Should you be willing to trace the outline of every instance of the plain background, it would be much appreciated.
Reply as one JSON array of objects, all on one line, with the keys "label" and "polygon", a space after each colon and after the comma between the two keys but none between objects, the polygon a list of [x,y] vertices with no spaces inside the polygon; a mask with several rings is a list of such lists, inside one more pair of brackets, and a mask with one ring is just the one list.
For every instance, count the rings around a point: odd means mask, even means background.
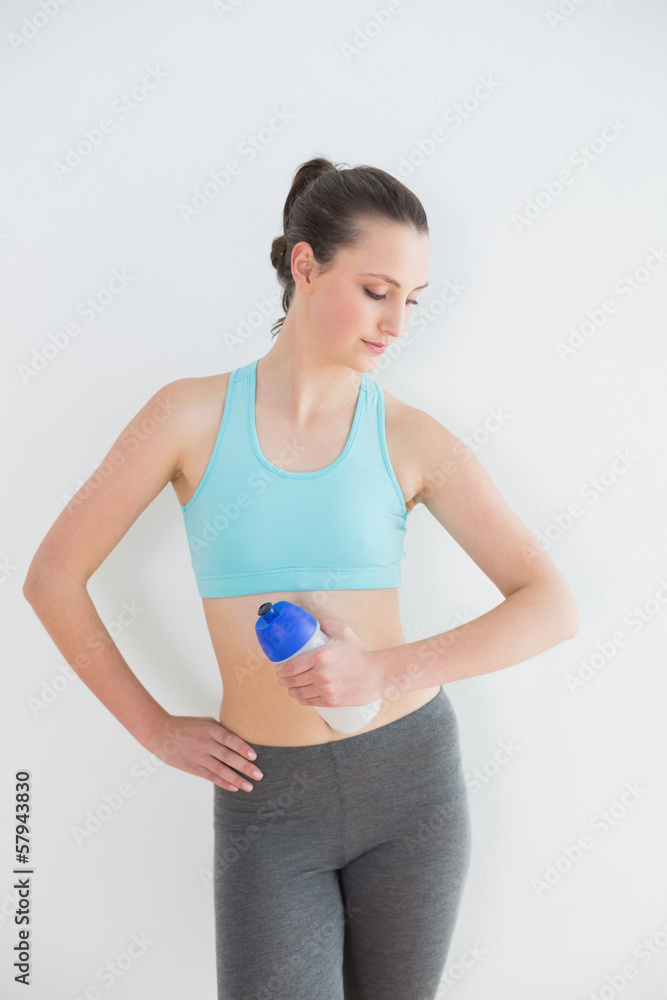
[{"label": "plain background", "polygon": [[[667,988],[665,658],[666,603],[664,342],[667,271],[665,6],[657,0],[437,3],[180,3],[8,2],[0,13],[3,153],[0,215],[3,363],[0,369],[5,472],[0,547],[2,562],[2,864],[0,868],[0,977],[3,998],[26,995],[13,981],[12,806],[15,771],[32,771],[32,999],[215,997],[211,783],[166,766],[144,771],[146,753],[68,668],[21,593],[30,559],[62,507],[99,464],[124,426],[153,393],[170,380],[232,370],[266,353],[280,306],[269,246],[282,227],[282,206],[298,164],[320,153],[338,163],[378,165],[404,180],[426,206],[431,238],[430,282],[399,351],[375,369],[383,388],[430,413],[473,448],[509,503],[545,545],[574,590],[582,616],[578,636],[524,663],[447,686],[459,721],[473,822],[474,855],[439,997],[505,1000],[662,999]],[[146,510],[89,582],[89,591],[131,668],[166,709],[176,714],[217,715],[222,688],[193,577],[179,503],[168,486]],[[411,517],[400,594],[405,637],[413,642],[479,616],[503,597],[422,505]],[[81,844],[74,833],[125,782],[133,793]],[[113,126],[60,175],[58,163],[106,118]],[[234,158],[241,168],[224,189],[210,178]],[[123,958],[134,934],[151,944],[129,965]],[[104,296],[114,270],[132,277],[120,293]],[[90,296],[103,306],[90,322],[77,310]],[[98,971],[117,959],[123,974],[100,980]],[[199,189],[202,208],[186,218]],[[57,336],[77,320],[77,336]]]}]

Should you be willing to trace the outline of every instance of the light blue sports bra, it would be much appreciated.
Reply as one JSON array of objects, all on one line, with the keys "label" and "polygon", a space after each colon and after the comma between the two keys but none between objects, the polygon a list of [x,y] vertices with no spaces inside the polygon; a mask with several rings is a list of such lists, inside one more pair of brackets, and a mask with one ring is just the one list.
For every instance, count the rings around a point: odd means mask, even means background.
[{"label": "light blue sports bra", "polygon": [[201,598],[257,594],[268,596],[284,591],[398,588],[408,510],[390,461],[385,434],[384,396],[381,388],[363,373],[350,435],[337,460],[314,472],[289,471],[272,464],[260,451],[255,421],[256,360],[231,372],[219,430],[209,462],[193,496],[182,508],[192,564]]}]

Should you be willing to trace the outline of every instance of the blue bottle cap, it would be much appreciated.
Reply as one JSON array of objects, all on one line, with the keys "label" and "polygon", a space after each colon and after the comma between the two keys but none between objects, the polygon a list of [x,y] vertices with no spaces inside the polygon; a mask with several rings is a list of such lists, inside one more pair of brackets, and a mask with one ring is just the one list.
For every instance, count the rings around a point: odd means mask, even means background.
[{"label": "blue bottle cap", "polygon": [[313,635],[318,625],[316,618],[304,609],[291,602],[282,600],[275,603],[265,602],[258,609],[259,618],[255,625],[256,634],[261,647],[268,659],[274,662],[285,660],[298,653]]}]

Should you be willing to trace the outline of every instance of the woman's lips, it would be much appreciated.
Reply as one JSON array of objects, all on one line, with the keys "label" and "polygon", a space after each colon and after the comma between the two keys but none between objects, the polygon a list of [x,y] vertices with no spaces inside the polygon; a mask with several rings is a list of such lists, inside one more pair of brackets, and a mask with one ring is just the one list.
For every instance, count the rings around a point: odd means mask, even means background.
[{"label": "woman's lips", "polygon": [[375,353],[379,354],[383,353],[386,348],[386,345],[378,345],[368,341],[362,340],[366,345],[370,349]]}]

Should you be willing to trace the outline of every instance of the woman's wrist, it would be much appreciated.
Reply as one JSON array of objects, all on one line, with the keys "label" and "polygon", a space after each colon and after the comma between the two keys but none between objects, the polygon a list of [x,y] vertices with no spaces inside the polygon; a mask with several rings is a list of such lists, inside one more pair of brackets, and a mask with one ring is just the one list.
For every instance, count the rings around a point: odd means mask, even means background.
[{"label": "woman's wrist", "polygon": [[142,718],[140,726],[133,735],[147,750],[157,756],[164,752],[164,746],[170,738],[169,733],[169,724],[172,719],[172,715],[156,703],[155,709],[150,713]]}]

